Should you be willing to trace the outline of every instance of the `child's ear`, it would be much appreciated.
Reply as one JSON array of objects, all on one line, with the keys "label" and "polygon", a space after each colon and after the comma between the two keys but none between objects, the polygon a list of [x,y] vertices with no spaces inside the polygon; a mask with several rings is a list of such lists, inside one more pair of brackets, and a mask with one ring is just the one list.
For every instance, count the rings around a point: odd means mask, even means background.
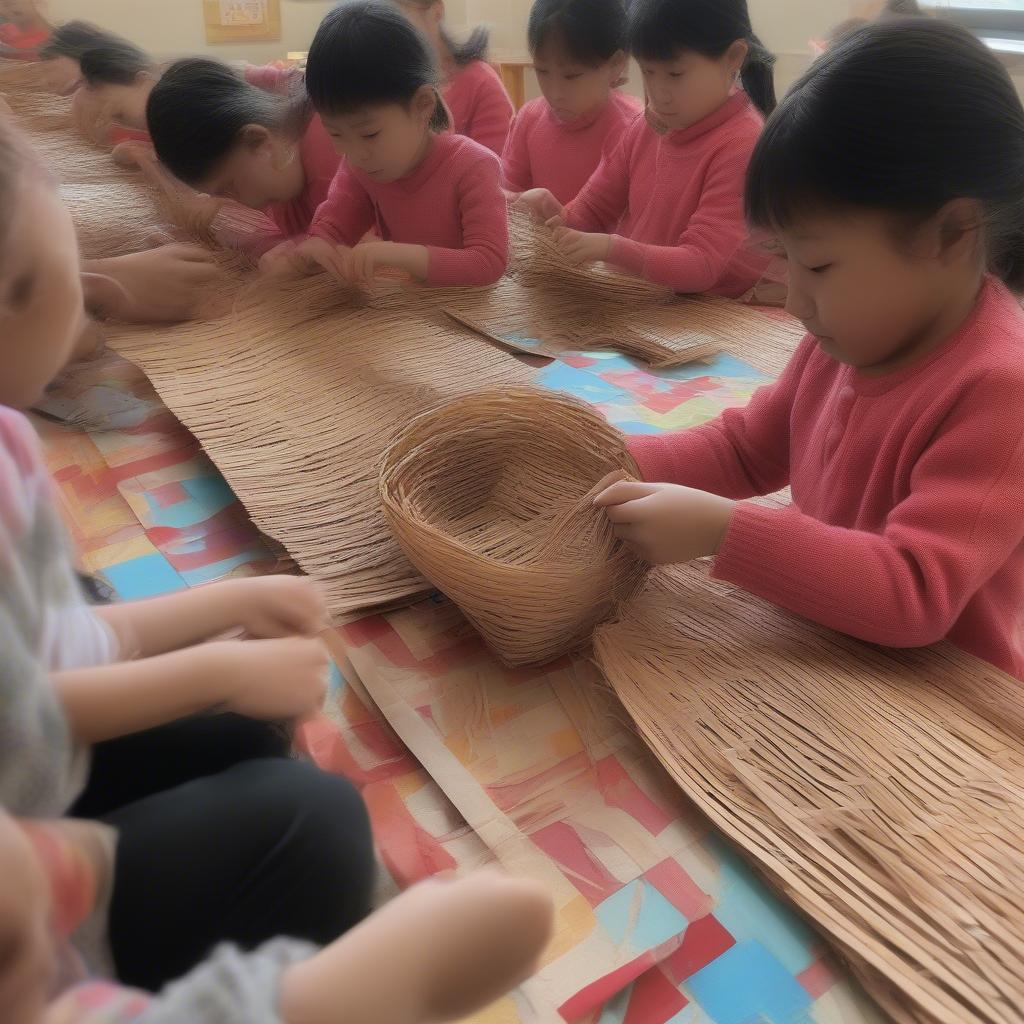
[{"label": "child's ear", "polygon": [[439,101],[439,92],[433,85],[423,85],[417,91],[413,98],[411,107],[414,118],[428,125],[436,112]]},{"label": "child's ear", "polygon": [[932,227],[930,240],[932,252],[942,263],[949,265],[975,253],[983,220],[983,212],[979,201],[968,198],[959,198],[946,203],[932,219]]},{"label": "child's ear", "polygon": [[745,39],[738,39],[729,47],[724,56],[725,65],[730,75],[734,77],[738,76],[742,69],[746,61],[750,51],[750,47],[748,43]]},{"label": "child's ear", "polygon": [[256,124],[248,124],[241,128],[237,136],[238,142],[248,151],[254,153],[265,147],[270,150],[271,135],[266,127]]}]

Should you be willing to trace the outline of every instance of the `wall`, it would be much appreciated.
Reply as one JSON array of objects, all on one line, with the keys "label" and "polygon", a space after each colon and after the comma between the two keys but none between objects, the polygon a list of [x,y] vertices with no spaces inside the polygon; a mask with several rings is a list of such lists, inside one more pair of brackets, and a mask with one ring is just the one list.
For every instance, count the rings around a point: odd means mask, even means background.
[{"label": "wall", "polygon": [[[160,59],[191,53],[214,53],[224,57],[259,62],[282,57],[289,51],[306,51],[320,21],[337,0],[281,0],[283,36],[277,43],[207,46],[205,39],[201,0],[47,0],[51,19],[58,23],[76,18],[87,19],[125,34]],[[810,58],[808,39],[821,35],[847,17],[858,4],[877,4],[880,0],[749,0],[753,25],[766,45],[778,55],[777,83],[781,94],[805,68]],[[482,23],[491,25],[495,51],[522,54],[525,49],[525,27],[531,0],[447,0],[448,19],[454,29]],[[536,81],[528,74],[527,92],[530,97],[537,95]],[[1024,92],[1024,70],[1015,67],[1017,86]],[[634,71],[629,89],[639,95],[638,75]]]},{"label": "wall", "polygon": [[[781,93],[805,69],[810,59],[809,39],[822,35],[849,15],[851,0],[749,0],[752,21],[763,42],[778,55],[777,81]],[[488,23],[492,29],[493,44],[496,50],[522,53],[525,49],[525,27],[532,0],[462,0],[467,24]],[[527,92],[530,97],[538,94],[533,76],[528,76]],[[629,90],[639,95],[638,75],[634,69]],[[455,11],[449,2],[450,18],[455,25]]]},{"label": "wall", "polygon": [[78,18],[89,20],[125,35],[159,59],[194,53],[211,53],[230,59],[240,59],[256,63],[284,57],[288,51],[303,51],[307,49],[324,14],[333,7],[336,0],[281,0],[282,16],[282,41],[267,43],[228,44],[213,46],[206,45],[202,0],[49,0],[50,17],[56,23]]}]

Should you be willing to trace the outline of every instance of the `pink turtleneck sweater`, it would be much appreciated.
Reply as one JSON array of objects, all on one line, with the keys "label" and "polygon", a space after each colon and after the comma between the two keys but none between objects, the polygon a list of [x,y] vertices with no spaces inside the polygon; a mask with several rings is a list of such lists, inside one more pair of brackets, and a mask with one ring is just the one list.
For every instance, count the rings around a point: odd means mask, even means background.
[{"label": "pink turtleneck sweater", "polygon": [[[1024,680],[1024,312],[1001,282],[987,280],[971,315],[952,337],[920,363],[881,377],[869,377],[830,358],[808,335],[777,382],[758,391],[745,409],[729,411],[714,422],[672,436],[633,438],[630,447],[645,480],[679,484],[740,500],[714,566],[714,575],[817,622],[866,641],[898,648],[924,646],[944,639]],[[774,492],[789,484],[793,503],[781,510],[741,500]]]},{"label": "pink turtleneck sweater", "polygon": [[435,136],[424,160],[411,174],[392,183],[378,183],[363,172],[341,163],[327,199],[317,212],[309,233],[343,245],[354,246],[374,226],[383,240],[423,245],[429,250],[428,284],[439,286],[464,286],[492,284],[503,275],[509,261],[507,207],[501,184],[500,164],[494,155],[467,137],[447,133]]},{"label": "pink turtleneck sweater", "polygon": [[456,69],[443,89],[443,97],[452,115],[452,129],[457,134],[467,136],[501,157],[514,113],[514,107],[497,73],[488,63],[478,60]]},{"label": "pink turtleneck sweater", "polygon": [[522,192],[532,188],[547,188],[563,205],[574,199],[593,174],[603,157],[615,147],[625,132],[642,114],[641,100],[614,90],[605,105],[591,115],[568,122],[560,120],[543,97],[530,101],[516,115],[503,155],[503,166],[506,187],[509,191]]},{"label": "pink turtleneck sweater", "polygon": [[686,129],[659,136],[643,117],[634,122],[567,209],[566,223],[583,232],[610,233],[613,238],[610,262],[681,293],[709,292],[736,298],[755,286],[771,259],[748,248],[748,233],[742,205],[746,170],[764,121],[745,93],[737,92],[715,113]]}]

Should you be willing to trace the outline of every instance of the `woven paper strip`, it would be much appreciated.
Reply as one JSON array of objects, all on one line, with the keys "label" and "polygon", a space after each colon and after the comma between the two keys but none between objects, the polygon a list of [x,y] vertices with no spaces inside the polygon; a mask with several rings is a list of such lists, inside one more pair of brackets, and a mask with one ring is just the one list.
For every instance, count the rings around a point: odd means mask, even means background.
[{"label": "woven paper strip", "polygon": [[1020,683],[950,647],[894,654],[860,644],[709,581],[697,567],[653,575],[642,595],[623,609],[621,620],[600,630],[595,640],[599,663],[648,742],[683,789],[844,950],[879,1003],[898,1021],[950,1024],[1009,1024],[1022,1020],[1024,985],[1024,707]]},{"label": "woven paper strip", "polygon": [[382,515],[376,486],[382,451],[411,418],[478,388],[530,382],[533,371],[472,335],[423,319],[414,323],[382,310],[358,307],[335,283],[319,277],[276,292],[261,281],[243,291],[232,318],[164,330],[110,328],[110,346],[142,366],[167,404],[196,435],[236,491],[259,528],[284,545],[305,571],[324,583],[334,612],[345,612],[407,598],[426,589],[424,582],[402,554]]},{"label": "woven paper strip", "polygon": [[568,264],[554,244],[551,231],[513,210],[511,220],[514,259],[511,275],[492,290],[460,293],[444,308],[455,320],[507,346],[554,357],[573,351],[611,348],[637,358],[657,368],[666,368],[710,357],[724,348],[731,351],[777,343],[791,352],[803,331],[795,321],[788,317],[772,316],[728,300],[707,296],[685,297],[673,295],[669,290],[601,264],[576,267]]}]

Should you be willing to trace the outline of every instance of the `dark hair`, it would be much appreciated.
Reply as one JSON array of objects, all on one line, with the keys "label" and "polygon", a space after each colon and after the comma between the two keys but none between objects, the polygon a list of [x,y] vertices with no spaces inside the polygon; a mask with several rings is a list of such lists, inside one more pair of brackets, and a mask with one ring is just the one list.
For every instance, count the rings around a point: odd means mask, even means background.
[{"label": "dark hair", "polygon": [[895,17],[920,16],[925,14],[917,0],[887,0],[887,1],[880,16],[883,20],[887,17]]},{"label": "dark hair", "polygon": [[721,57],[737,39],[747,41],[749,51],[741,73],[743,87],[755,105],[767,116],[777,106],[774,79],[775,58],[762,44],[753,32],[746,0],[633,0],[629,7],[628,30],[629,47],[635,57],[642,60],[672,60],[682,50],[692,50],[711,58]]},{"label": "dark hair", "polygon": [[[486,60],[488,56],[490,34],[488,29],[482,26],[476,27],[467,39],[461,43],[456,41],[442,24],[440,28],[440,35],[443,43],[451,55],[452,59],[456,66],[463,67],[475,61]],[[400,3],[407,3],[425,10],[430,10],[439,0],[396,0]]]},{"label": "dark hair", "polygon": [[82,75],[88,85],[92,87],[100,85],[132,85],[140,74],[153,73],[156,63],[142,50],[126,40],[111,37],[111,39],[97,46],[90,47],[80,55],[79,62]]},{"label": "dark hair", "polygon": [[176,62],[166,69],[152,90],[147,103],[147,124],[159,160],[178,178],[188,184],[196,185],[206,180],[237,143],[239,134],[246,125],[255,124],[296,139],[304,133],[312,114],[311,106],[298,76],[294,93],[289,96],[273,94],[248,83],[232,68],[216,59],[188,58]]},{"label": "dark hair", "polygon": [[[384,103],[408,104],[424,85],[439,87],[439,75],[428,42],[417,28],[389,3],[378,0],[349,0],[328,13],[319,27],[307,57],[306,87],[315,109],[327,115],[347,113],[366,106]],[[451,126],[448,112],[438,92],[436,109],[430,127],[440,131]]]},{"label": "dark hair", "polygon": [[39,55],[41,60],[51,60],[60,57],[67,57],[77,62],[87,50],[104,45],[123,42],[118,36],[88,22],[77,20],[67,23],[54,29],[48,41],[40,48]]},{"label": "dark hair", "polygon": [[895,213],[910,225],[925,220],[955,198],[981,200],[986,212],[991,269],[1014,287],[1024,286],[1024,109],[1009,75],[994,54],[966,29],[946,21],[912,18],[870,25],[854,33],[823,57],[795,84],[765,128],[749,165],[746,193],[747,216],[757,226],[779,228],[816,209],[870,209]]},{"label": "dark hair", "polygon": [[535,0],[531,8],[528,25],[528,43],[531,53],[536,55],[548,45],[553,44],[574,60],[586,66],[597,67],[609,61],[617,52],[626,50],[626,13],[623,0]]}]

